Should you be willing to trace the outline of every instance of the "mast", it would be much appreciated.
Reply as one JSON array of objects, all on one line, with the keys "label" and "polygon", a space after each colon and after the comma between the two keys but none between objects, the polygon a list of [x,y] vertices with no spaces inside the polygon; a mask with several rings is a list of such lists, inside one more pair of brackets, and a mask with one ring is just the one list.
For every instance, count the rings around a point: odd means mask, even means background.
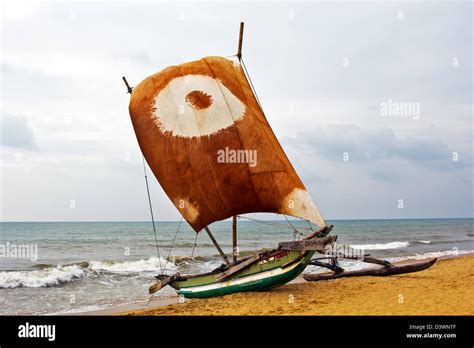
[{"label": "mast", "polygon": [[133,89],[133,87],[131,87],[126,79],[126,78],[124,75],[122,78],[127,88],[127,93],[131,94]]},{"label": "mast", "polygon": [[[237,220],[236,215],[232,216],[232,248],[233,264],[237,263],[238,250],[237,243]],[[244,22],[241,22],[240,25],[239,38],[237,56],[240,62],[242,55],[243,36],[244,28]]]},{"label": "mast", "polygon": [[[233,264],[237,264],[237,220],[235,215],[233,216],[232,217],[232,248]],[[243,34],[244,28],[244,22],[241,22],[240,25],[239,37],[238,46],[237,56],[240,62],[242,55]]]},{"label": "mast", "polygon": [[239,60],[241,60],[242,54],[241,55],[242,50],[243,36],[244,26],[244,22],[241,22],[240,25],[239,41],[238,46],[238,51],[237,56]]},{"label": "mast", "polygon": [[237,217],[234,215],[232,218],[232,241],[233,259],[233,263],[236,264],[237,262],[238,251],[237,242]]}]

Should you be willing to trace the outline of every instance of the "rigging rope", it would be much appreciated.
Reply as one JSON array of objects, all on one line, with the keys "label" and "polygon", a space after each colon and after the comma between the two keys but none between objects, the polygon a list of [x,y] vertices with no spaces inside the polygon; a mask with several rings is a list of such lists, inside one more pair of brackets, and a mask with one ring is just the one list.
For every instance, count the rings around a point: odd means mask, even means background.
[{"label": "rigging rope", "polygon": [[199,234],[197,233],[196,232],[196,236],[195,238],[193,247],[191,257],[191,259],[189,263],[188,270],[187,269],[187,274],[188,276],[190,272],[191,262],[192,258],[193,259],[196,246],[197,240]]},{"label": "rigging rope", "polygon": [[254,87],[253,83],[250,76],[248,72],[245,64],[242,57],[241,59],[240,59],[240,60],[246,76],[253,92],[256,98],[258,104],[262,113],[265,115],[256,91]]},{"label": "rigging rope", "polygon": [[[265,115],[261,104],[249,73],[247,69],[244,61],[243,58],[240,58],[244,72],[252,90],[262,113]],[[283,214],[284,215],[286,220],[294,231],[294,236],[299,239],[299,236],[302,236],[302,233],[297,230],[290,222],[286,216],[287,215]],[[309,230],[312,231],[311,224]]]},{"label": "rigging rope", "polygon": [[[255,219],[239,215],[237,215],[238,217],[263,224],[265,224],[278,227],[291,229],[293,230],[296,228],[289,226],[284,225],[277,223],[272,223],[272,222]],[[306,227],[301,227],[301,229],[312,231],[312,230]]]},{"label": "rigging rope", "polygon": [[298,240],[299,240],[300,236],[304,235],[296,229],[291,223],[287,217],[286,214],[283,214],[283,215],[288,223],[294,231],[294,238]]},{"label": "rigging rope", "polygon": [[171,246],[167,257],[165,261],[165,264],[164,269],[166,269],[166,266],[169,260],[170,256],[171,253],[175,243],[178,232],[180,228],[181,224],[183,220],[183,217],[181,217],[180,221],[177,228],[173,241]]},{"label": "rigging rope", "polygon": [[[264,115],[265,115],[257,93],[247,69],[244,61],[242,57],[240,57],[240,61],[242,64],[243,69],[247,79],[254,94],[261,111]],[[286,216],[287,215],[283,214],[284,215],[286,220],[294,231],[295,238],[303,235],[303,234],[296,229],[290,222]],[[307,228],[303,228],[305,229],[314,232],[314,229],[313,229],[309,220],[305,220],[307,221],[309,225],[309,229]],[[257,220],[253,220],[257,222],[259,221]]]},{"label": "rigging rope", "polygon": [[283,215],[288,223],[294,231],[296,233],[294,234],[298,233],[298,231],[291,223],[287,217],[286,214],[283,214]]},{"label": "rigging rope", "polygon": [[163,267],[161,263],[161,259],[160,252],[157,235],[154,219],[152,204],[150,194],[147,176],[145,161],[144,157],[142,157],[143,165],[144,172],[146,185],[149,204],[154,234],[157,251],[158,259],[160,267],[161,274],[163,275]]}]

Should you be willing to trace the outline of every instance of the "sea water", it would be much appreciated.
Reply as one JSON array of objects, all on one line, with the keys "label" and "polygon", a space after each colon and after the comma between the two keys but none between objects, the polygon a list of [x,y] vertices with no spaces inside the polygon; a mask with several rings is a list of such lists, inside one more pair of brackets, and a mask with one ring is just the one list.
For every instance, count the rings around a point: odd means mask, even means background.
[{"label": "sea water", "polygon": [[[171,222],[156,222],[158,249],[151,222],[1,222],[0,227],[0,314],[57,314],[78,313],[148,300],[148,288],[154,281],[154,276],[162,272],[170,274],[177,272],[184,274],[210,271],[221,264],[222,260],[206,233],[197,234],[185,223]],[[420,219],[416,220],[351,220],[327,221],[335,225],[332,235],[338,235],[338,242],[362,249],[371,256],[390,260],[461,255],[474,251],[473,219]],[[238,219],[238,235],[239,255],[244,256],[258,250],[274,247],[280,242],[302,237],[295,233],[293,227],[304,234],[311,233],[310,226],[304,221],[271,221],[257,222]],[[211,230],[224,251],[231,257],[231,221],[225,221],[211,224]],[[348,269],[356,269],[368,266],[358,261],[341,261],[341,266]],[[158,297],[167,297],[176,294],[172,288],[166,287],[154,295]],[[316,272],[327,271],[311,265],[304,272]]]}]

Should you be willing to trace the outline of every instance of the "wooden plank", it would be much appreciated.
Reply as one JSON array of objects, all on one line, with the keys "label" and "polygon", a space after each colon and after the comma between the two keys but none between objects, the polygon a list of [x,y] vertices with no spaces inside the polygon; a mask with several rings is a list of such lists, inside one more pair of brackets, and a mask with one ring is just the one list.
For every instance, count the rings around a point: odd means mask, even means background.
[{"label": "wooden plank", "polygon": [[421,271],[426,269],[430,267],[435,263],[437,259],[435,259],[412,262],[408,263],[406,260],[402,262],[393,263],[392,266],[375,268],[358,270],[354,271],[346,271],[338,273],[307,274],[304,277],[305,280],[310,281],[314,281],[327,280],[341,278],[345,277],[368,276],[386,276],[409,273]]},{"label": "wooden plank", "polygon": [[261,254],[256,254],[244,261],[236,265],[232,266],[226,271],[220,274],[217,278],[218,281],[222,280],[232,275],[249,266],[261,258]]},{"label": "wooden plank", "polygon": [[314,250],[324,254],[324,249],[326,245],[332,244],[337,240],[337,236],[331,236],[327,237],[306,240],[286,242],[282,242],[278,244],[278,249],[283,250]]},{"label": "wooden plank", "polygon": [[156,277],[158,280],[156,283],[149,287],[149,294],[152,294],[156,292],[165,286],[169,284],[178,278],[178,276],[179,275],[175,274],[170,276],[161,275]]},{"label": "wooden plank", "polygon": [[334,225],[330,224],[332,225],[327,225],[323,228],[317,231],[316,231],[309,235],[303,238],[303,240],[309,240],[319,236],[320,237],[324,237],[328,235],[331,231],[333,229]]}]

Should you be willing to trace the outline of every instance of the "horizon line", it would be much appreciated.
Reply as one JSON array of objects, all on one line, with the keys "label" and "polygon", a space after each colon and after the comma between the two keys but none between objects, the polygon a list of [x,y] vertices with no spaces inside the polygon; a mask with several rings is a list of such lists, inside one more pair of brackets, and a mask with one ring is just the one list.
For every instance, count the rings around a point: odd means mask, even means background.
[{"label": "horizon line", "polygon": [[[10,220],[6,221],[0,221],[0,223],[151,223],[151,220],[45,220],[41,221],[27,220],[22,221],[20,220]],[[474,217],[421,217],[419,218],[355,218],[333,219],[324,219],[327,221],[373,221],[396,220],[451,220],[470,219],[474,219]],[[160,223],[179,223],[179,220],[156,220],[153,222]],[[285,220],[271,219],[263,219],[258,221],[280,222],[285,222]],[[225,220],[215,221],[218,222],[232,222],[226,218]],[[305,220],[294,219],[290,219],[290,221],[303,221]],[[251,222],[253,221],[244,219],[240,222]]]}]

